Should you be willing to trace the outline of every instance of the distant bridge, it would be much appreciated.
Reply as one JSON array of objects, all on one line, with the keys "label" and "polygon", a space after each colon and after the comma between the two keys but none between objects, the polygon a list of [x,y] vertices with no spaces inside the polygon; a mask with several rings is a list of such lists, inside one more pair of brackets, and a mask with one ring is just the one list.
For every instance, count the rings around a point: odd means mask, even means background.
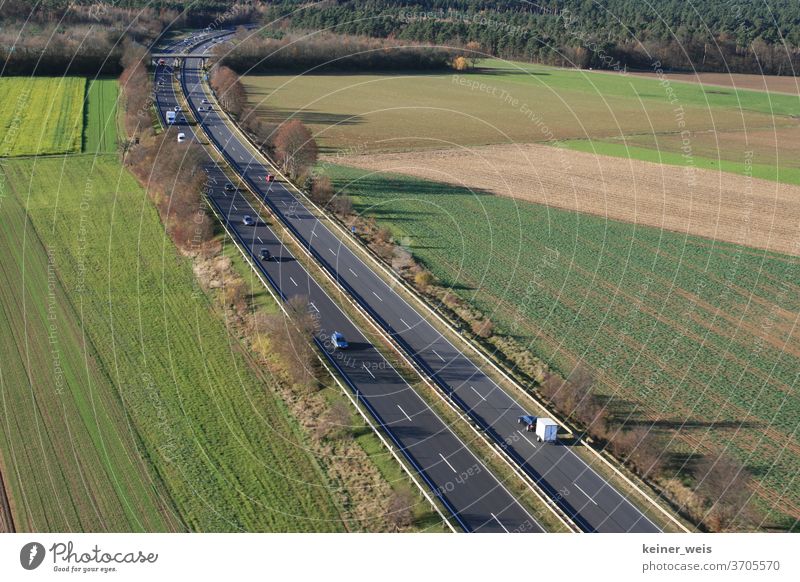
[{"label": "distant bridge", "polygon": [[175,58],[208,58],[214,56],[210,54],[196,53],[180,53],[175,52],[171,53],[151,53],[151,58],[156,60],[162,58],[166,59]]}]

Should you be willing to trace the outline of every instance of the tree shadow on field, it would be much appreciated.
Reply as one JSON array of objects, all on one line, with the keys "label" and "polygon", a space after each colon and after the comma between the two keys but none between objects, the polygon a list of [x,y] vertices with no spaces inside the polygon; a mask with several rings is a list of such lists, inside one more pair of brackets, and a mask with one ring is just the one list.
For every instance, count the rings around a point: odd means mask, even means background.
[{"label": "tree shadow on field", "polygon": [[745,421],[728,420],[718,421],[705,421],[694,419],[683,420],[671,419],[665,419],[654,421],[644,419],[636,423],[643,426],[678,431],[684,430],[701,429],[705,431],[709,429],[723,429],[732,428],[736,429],[743,428],[753,428],[757,426],[755,422]]},{"label": "tree shadow on field", "polygon": [[[352,183],[348,188],[360,191],[364,190],[370,192],[387,192],[383,196],[399,197],[403,196],[411,198],[415,196],[495,196],[490,192],[485,190],[454,185],[442,182],[415,179],[404,176],[400,179],[395,179],[390,172],[379,178],[365,178]],[[346,183],[336,184],[342,187],[347,187]]]},{"label": "tree shadow on field", "polygon": [[665,455],[664,473],[667,474],[693,475],[696,471],[697,463],[703,458],[702,454],[693,452],[689,453],[667,451]]},{"label": "tree shadow on field", "polygon": [[510,76],[512,75],[517,76],[521,75],[526,76],[550,76],[551,72],[542,71],[520,70],[512,68],[476,67],[470,71],[467,71],[466,76],[472,74],[476,74],[498,76]]},{"label": "tree shadow on field", "polygon": [[335,126],[335,125],[344,126],[358,125],[364,122],[363,117],[359,115],[342,114],[309,110],[303,110],[297,111],[285,108],[266,107],[256,109],[259,118],[264,121],[278,124],[290,119],[298,119],[305,124],[310,125]]},{"label": "tree shadow on field", "polygon": [[354,205],[354,209],[357,214],[372,217],[379,221],[396,222],[396,223],[409,222],[419,219],[436,216],[436,214],[431,212],[412,210],[401,210],[368,204],[358,203]]}]

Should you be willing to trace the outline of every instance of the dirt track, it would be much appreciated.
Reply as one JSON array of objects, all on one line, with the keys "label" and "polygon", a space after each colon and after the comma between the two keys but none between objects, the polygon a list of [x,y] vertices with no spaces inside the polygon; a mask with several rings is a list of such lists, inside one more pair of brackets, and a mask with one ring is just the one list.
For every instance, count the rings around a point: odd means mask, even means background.
[{"label": "dirt track", "polygon": [[560,208],[593,214],[624,221],[800,256],[800,187],[720,172],[678,167],[597,155],[532,144],[491,146],[468,149],[352,156],[331,160],[335,163],[372,170],[397,172],[435,181],[446,182]]}]

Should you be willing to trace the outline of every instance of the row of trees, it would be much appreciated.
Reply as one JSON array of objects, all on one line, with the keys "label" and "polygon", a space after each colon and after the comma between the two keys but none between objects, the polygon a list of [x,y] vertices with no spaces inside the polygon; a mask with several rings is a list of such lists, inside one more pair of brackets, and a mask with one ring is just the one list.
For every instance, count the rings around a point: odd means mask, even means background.
[{"label": "row of trees", "polygon": [[282,169],[293,178],[298,178],[309,173],[318,159],[318,148],[312,133],[300,120],[292,119],[279,125],[262,121],[257,112],[248,105],[247,95],[238,75],[233,69],[218,63],[211,70],[209,81],[221,106],[238,120],[240,125],[259,145],[265,152],[275,159]]},{"label": "row of trees", "polygon": [[522,59],[559,65],[604,68],[628,67],[649,68],[657,61],[665,68],[781,74],[794,74],[800,64],[800,4],[792,0],[775,0],[769,3],[722,0],[705,0],[700,10],[687,5],[685,0],[666,0],[656,3],[642,3],[638,0],[607,0],[601,3],[578,0],[552,0],[534,3],[514,1],[488,2],[481,0],[405,0],[398,2],[378,0],[367,3],[351,0],[307,6],[299,11],[297,2],[286,0],[273,5],[266,18],[280,20],[296,30],[332,30],[339,33],[459,46],[477,41],[483,53],[514,59]]},{"label": "row of trees", "polygon": [[688,466],[672,467],[666,432],[651,423],[635,421],[630,413],[615,412],[609,401],[595,393],[593,375],[585,368],[578,366],[567,379],[550,373],[540,387],[541,394],[565,416],[583,428],[587,434],[644,478],[654,482],[669,479],[683,472],[692,479],[694,491],[689,499],[674,499],[685,514],[697,523],[701,523],[714,532],[734,529],[752,529],[759,526],[760,515],[751,503],[752,476],[744,466],[725,452],[705,455]]},{"label": "row of trees", "polygon": [[156,136],[153,129],[153,83],[146,67],[149,57],[147,49],[140,44],[127,39],[124,44],[121,59],[124,69],[120,79],[123,101],[126,136],[124,151],[124,162],[145,188],[157,208],[166,230],[177,246],[186,252],[197,250],[210,240],[213,234],[212,222],[207,214],[203,194],[206,184],[206,176],[202,169],[206,154],[196,142],[190,142],[179,148],[173,147],[177,140],[177,129],[173,127]]},{"label": "row of trees", "polygon": [[313,35],[284,35],[280,38],[272,38],[262,35],[242,36],[233,48],[221,46],[216,49],[222,64],[240,73],[268,73],[277,70],[310,71],[355,70],[359,71],[378,70],[433,70],[450,68],[459,51],[448,48],[429,46],[415,42],[410,42],[324,33],[318,33]]},{"label": "row of trees", "polygon": [[[551,371],[543,371],[538,391],[544,399],[597,444],[627,464],[630,469],[663,490],[672,481],[688,481],[692,487],[670,492],[670,498],[685,516],[713,531],[724,531],[740,529],[752,530],[760,526],[761,515],[752,502],[752,475],[742,464],[724,452],[703,455],[689,463],[676,464],[674,455],[669,452],[671,439],[667,430],[644,420],[640,420],[596,392],[593,374],[585,367],[577,366],[567,379]],[[495,354],[503,342],[495,334],[493,323],[450,291],[440,286],[430,272],[415,261],[412,254],[393,239],[391,231],[376,225],[375,221],[353,214],[353,203],[345,191],[336,187],[328,176],[312,176],[308,193],[314,201],[336,213],[345,224],[355,226],[359,235],[377,255],[436,304],[437,309],[464,323],[476,338],[496,342],[488,345]]]}]

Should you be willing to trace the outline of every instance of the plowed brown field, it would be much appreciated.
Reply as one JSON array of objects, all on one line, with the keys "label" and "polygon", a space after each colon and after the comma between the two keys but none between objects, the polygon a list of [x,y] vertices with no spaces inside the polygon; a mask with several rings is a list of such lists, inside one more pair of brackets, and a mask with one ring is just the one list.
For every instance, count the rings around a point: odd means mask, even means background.
[{"label": "plowed brown field", "polygon": [[416,152],[336,157],[336,163],[369,170],[397,172],[425,179],[449,183],[573,211],[589,213],[627,222],[655,227],[800,256],[800,187],[715,171],[669,166],[566,150],[535,144],[522,144],[423,152]]}]

